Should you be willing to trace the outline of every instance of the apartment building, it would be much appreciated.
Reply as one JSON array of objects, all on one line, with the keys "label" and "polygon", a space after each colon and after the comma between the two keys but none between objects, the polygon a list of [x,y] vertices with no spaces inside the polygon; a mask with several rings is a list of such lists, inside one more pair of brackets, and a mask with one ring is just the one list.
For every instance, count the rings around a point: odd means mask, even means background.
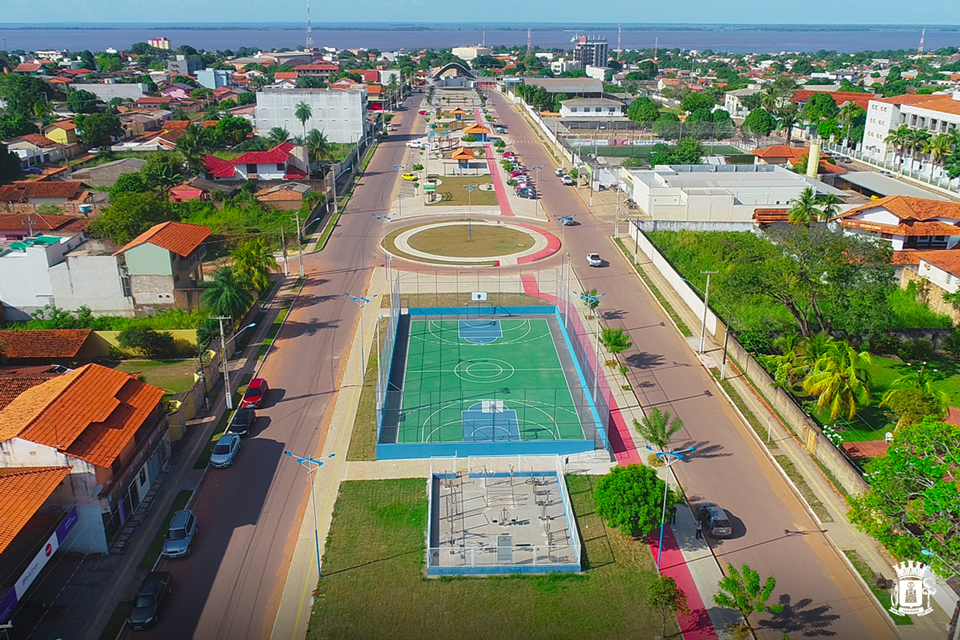
[{"label": "apartment building", "polygon": [[945,133],[960,127],[960,90],[949,94],[923,95],[909,94],[886,98],[874,98],[869,101],[864,134],[861,144],[863,153],[879,161],[891,160],[897,151],[885,142],[890,132],[902,125],[917,129],[926,129],[933,135]]}]

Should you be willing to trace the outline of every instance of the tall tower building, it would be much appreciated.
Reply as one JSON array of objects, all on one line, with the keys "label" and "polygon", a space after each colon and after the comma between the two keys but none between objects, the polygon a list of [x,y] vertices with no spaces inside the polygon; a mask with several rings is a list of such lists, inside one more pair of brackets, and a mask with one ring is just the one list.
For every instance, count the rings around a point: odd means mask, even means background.
[{"label": "tall tower building", "polygon": [[580,64],[583,69],[589,65],[600,67],[606,67],[609,56],[608,45],[606,39],[601,37],[583,36],[578,36],[574,38],[574,57]]}]

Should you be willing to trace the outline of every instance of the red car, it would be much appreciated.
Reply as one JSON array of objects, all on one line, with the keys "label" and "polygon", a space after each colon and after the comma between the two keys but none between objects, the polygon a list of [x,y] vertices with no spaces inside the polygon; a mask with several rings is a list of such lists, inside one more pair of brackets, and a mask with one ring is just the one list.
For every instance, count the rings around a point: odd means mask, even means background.
[{"label": "red car", "polygon": [[511,158],[515,157],[516,154],[512,152],[507,152],[503,153],[503,155],[504,158]]},{"label": "red car", "polygon": [[525,172],[521,170],[514,170],[516,171],[512,171],[510,175],[515,178],[521,176],[525,175]]},{"label": "red car", "polygon": [[425,110],[420,110],[419,112],[418,110],[418,115],[424,116],[427,115],[427,111]]},{"label": "red car", "polygon": [[244,394],[240,404],[240,409],[253,408],[260,408],[268,392],[268,386],[265,380],[261,378],[253,378],[250,382]]}]

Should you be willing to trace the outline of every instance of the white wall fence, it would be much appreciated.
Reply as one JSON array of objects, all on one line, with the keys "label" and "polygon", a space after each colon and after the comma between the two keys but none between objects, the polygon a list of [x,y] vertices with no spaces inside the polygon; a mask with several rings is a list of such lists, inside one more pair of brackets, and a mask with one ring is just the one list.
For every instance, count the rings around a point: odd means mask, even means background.
[{"label": "white wall fence", "polygon": [[941,167],[935,166],[931,175],[930,163],[903,157],[902,164],[894,157],[882,160],[845,146],[826,143],[823,150],[852,158],[877,169],[891,172],[898,178],[913,182],[919,183],[926,187],[955,197],[960,195],[960,178],[950,179],[945,170]]}]

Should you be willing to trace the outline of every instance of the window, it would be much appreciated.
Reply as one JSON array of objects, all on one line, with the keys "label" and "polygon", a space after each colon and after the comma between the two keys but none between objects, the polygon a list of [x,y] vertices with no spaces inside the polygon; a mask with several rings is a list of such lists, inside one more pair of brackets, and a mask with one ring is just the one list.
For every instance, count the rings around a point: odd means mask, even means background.
[{"label": "window", "polygon": [[147,480],[146,469],[145,467],[140,470],[139,477],[139,483],[142,485],[146,484]]},{"label": "window", "polygon": [[281,163],[277,163],[276,168],[279,171],[284,171],[285,169],[285,164]]},{"label": "window", "polygon": [[246,173],[251,174],[256,174],[257,172],[257,165],[255,164],[247,164],[246,167]]}]

